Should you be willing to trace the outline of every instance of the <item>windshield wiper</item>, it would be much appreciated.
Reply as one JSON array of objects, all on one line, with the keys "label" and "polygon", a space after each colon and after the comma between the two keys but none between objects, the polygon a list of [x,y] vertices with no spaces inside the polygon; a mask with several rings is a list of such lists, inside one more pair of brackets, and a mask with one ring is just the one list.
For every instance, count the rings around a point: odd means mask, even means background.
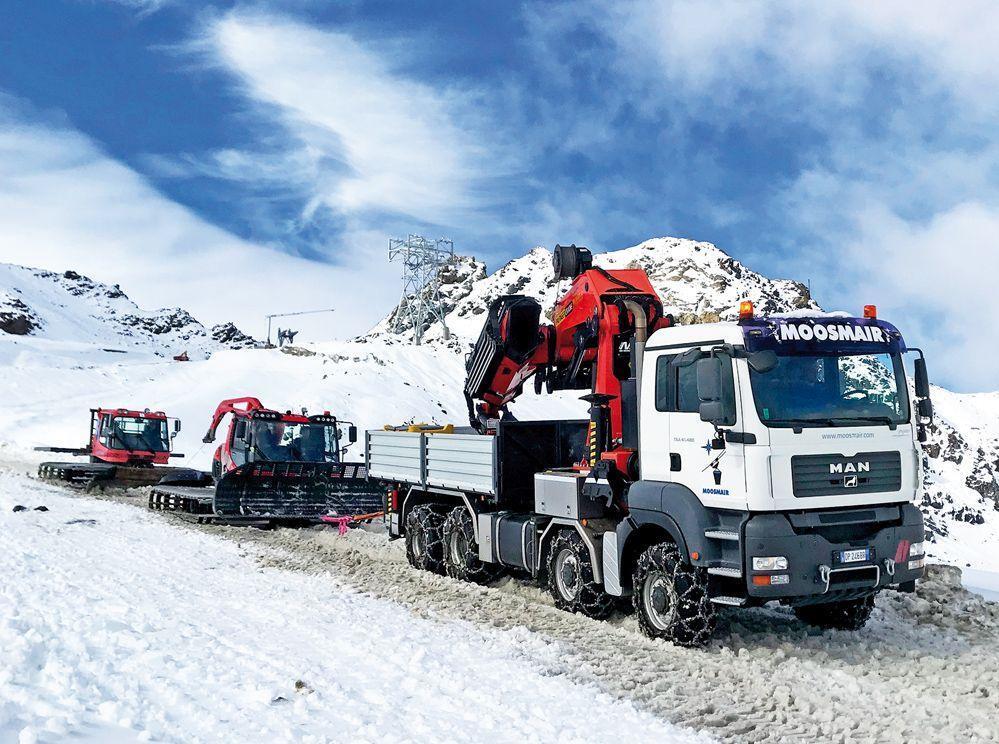
[{"label": "windshield wiper", "polygon": [[819,426],[842,427],[853,425],[857,422],[873,422],[885,424],[893,428],[897,426],[897,422],[887,416],[840,416],[838,417],[810,418],[774,419],[766,422],[772,424],[790,424],[796,428],[806,426],[815,427]]},{"label": "windshield wiper", "polygon": [[884,414],[879,416],[858,416],[842,417],[836,420],[851,422],[854,421],[859,421],[881,423],[887,425],[894,430],[899,423]]}]

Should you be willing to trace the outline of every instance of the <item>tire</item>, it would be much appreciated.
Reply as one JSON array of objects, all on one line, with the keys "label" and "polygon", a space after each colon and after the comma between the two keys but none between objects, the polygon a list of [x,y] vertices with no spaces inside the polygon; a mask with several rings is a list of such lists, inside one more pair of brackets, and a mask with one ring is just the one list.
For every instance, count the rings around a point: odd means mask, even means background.
[{"label": "tire", "polygon": [[413,507],[406,519],[406,531],[405,538],[407,559],[414,568],[440,574],[444,574],[444,554],[442,530],[444,516],[435,510],[431,505],[424,504]]},{"label": "tire", "polygon": [[794,608],[795,614],[799,620],[809,625],[825,629],[858,630],[865,626],[871,615],[874,608],[874,594],[858,599],[827,603],[806,605]]},{"label": "tire", "polygon": [[453,578],[480,584],[488,584],[499,578],[504,572],[502,565],[495,563],[487,563],[480,560],[478,552],[478,546],[475,536],[472,515],[466,506],[458,506],[451,510],[444,523],[443,531],[444,563],[447,575]]},{"label": "tire", "polygon": [[641,630],[649,637],[667,640],[679,646],[698,647],[707,643],[715,630],[715,612],[708,594],[708,577],[706,569],[693,566],[683,560],[676,545],[669,541],[650,546],[640,555],[633,572],[633,602]]},{"label": "tire", "polygon": [[547,578],[548,588],[558,608],[570,612],[578,613],[594,619],[603,619],[609,616],[614,608],[614,598],[604,592],[602,586],[594,582],[594,574],[589,549],[579,534],[573,529],[562,529],[552,540],[548,554],[547,567]]}]

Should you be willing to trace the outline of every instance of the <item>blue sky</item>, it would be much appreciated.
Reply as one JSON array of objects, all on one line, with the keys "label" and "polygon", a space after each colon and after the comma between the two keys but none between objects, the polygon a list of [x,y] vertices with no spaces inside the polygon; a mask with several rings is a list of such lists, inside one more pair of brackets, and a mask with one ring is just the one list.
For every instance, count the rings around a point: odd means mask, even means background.
[{"label": "blue sky", "polygon": [[[362,331],[394,303],[399,282],[384,258],[386,237],[412,231],[453,237],[458,250],[485,258],[492,267],[534,246],[573,241],[606,251],[664,234],[708,240],[763,273],[811,280],[816,297],[825,307],[850,309],[871,301],[936,356],[931,368],[943,383],[964,391],[999,389],[995,365],[969,364],[968,358],[999,361],[999,322],[989,321],[991,288],[999,274],[999,150],[995,142],[999,96],[999,12],[992,2],[905,2],[771,3],[749,0],[600,2],[186,2],[182,0],[51,0],[29,3],[0,0],[0,156],[0,252],[18,262],[78,268],[122,285],[146,304],[186,304],[210,321],[233,316],[254,331],[262,312],[334,299],[343,305],[336,336]],[[256,302],[265,286],[281,299]]]}]

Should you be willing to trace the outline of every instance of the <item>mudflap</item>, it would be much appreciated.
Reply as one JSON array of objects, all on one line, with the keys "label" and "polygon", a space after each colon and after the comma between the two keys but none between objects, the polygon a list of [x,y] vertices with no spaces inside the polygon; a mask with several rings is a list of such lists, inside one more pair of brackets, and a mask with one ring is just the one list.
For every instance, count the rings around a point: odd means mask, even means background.
[{"label": "mudflap", "polygon": [[323,516],[354,517],[380,512],[384,509],[385,488],[367,481],[366,467],[359,463],[334,463],[262,462],[243,465],[225,475],[217,485],[214,500],[214,512],[217,517],[260,517],[275,520],[321,520]]}]

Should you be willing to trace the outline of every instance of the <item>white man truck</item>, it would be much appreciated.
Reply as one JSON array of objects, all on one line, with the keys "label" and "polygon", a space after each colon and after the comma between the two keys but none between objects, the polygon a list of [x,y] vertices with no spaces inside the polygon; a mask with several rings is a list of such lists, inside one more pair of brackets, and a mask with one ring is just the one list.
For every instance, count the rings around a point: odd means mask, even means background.
[{"label": "white man truck", "polygon": [[[574,280],[553,311],[552,324],[541,324],[539,303],[522,296],[501,297],[490,306],[485,327],[468,360],[465,390],[471,426],[451,433],[371,431],[365,436],[368,475],[387,484],[390,535],[406,539],[408,559],[416,567],[486,584],[508,569],[535,578],[550,590],[558,607],[598,618],[610,614],[617,599],[630,596],[644,633],[694,647],[710,639],[717,605],[745,607],[777,602],[791,606],[802,621],[823,627],[858,629],[869,619],[876,592],[889,587],[911,592],[923,572],[923,520],[915,502],[921,483],[921,442],[932,413],[925,361],[919,349],[907,349],[899,331],[868,306],[862,318],[814,313],[776,317],[755,316],[751,303],[742,302],[739,321],[676,326],[640,269],[606,271],[594,266],[586,248],[556,246],[556,277]],[[587,389],[590,418],[577,421],[515,421],[507,407],[533,375],[535,390]],[[904,353],[914,351],[915,396],[910,396],[903,364]]]}]

